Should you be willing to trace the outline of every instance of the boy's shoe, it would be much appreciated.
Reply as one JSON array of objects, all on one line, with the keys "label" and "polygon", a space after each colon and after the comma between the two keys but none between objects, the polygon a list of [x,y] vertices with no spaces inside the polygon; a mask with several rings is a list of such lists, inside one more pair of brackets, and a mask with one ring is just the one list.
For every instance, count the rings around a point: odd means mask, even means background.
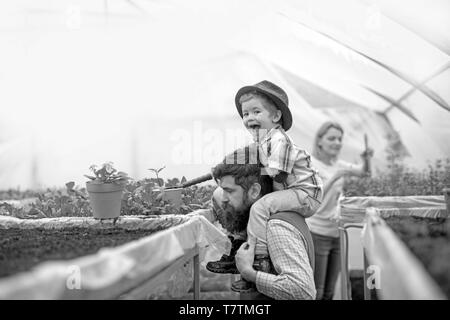
[{"label": "boy's shoe", "polygon": [[233,282],[231,286],[231,290],[235,292],[244,293],[248,293],[257,291],[256,289],[256,285],[252,282],[247,281],[244,279],[240,279],[240,280]]},{"label": "boy's shoe", "polygon": [[207,263],[206,268],[209,271],[214,273],[231,274],[238,274],[239,272],[237,269],[235,262],[234,256],[223,255],[219,261],[211,261]]},{"label": "boy's shoe", "polygon": [[235,261],[235,255],[237,251],[245,240],[240,239],[236,239],[229,237],[232,243],[232,247],[229,255],[223,255],[219,261],[212,261],[207,263],[206,268],[210,272],[226,274],[238,274],[239,272],[236,266]]},{"label": "boy's shoe", "polygon": [[257,271],[261,271],[266,273],[275,274],[276,274],[276,272],[271,260],[269,256],[268,255],[256,254],[254,260],[253,264],[253,268]]},{"label": "boy's shoe", "polygon": [[[253,266],[255,270],[273,274],[276,274],[275,270],[271,261],[269,257],[265,255],[255,255]],[[252,282],[246,281],[245,279],[241,279],[231,284],[231,290],[242,293],[248,293],[256,291],[256,284]]]}]

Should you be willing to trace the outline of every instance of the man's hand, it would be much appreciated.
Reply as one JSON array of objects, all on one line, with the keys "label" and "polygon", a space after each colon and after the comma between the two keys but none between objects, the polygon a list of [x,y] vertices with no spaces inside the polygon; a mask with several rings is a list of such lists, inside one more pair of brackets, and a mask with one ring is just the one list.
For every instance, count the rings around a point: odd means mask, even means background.
[{"label": "man's hand", "polygon": [[256,239],[252,237],[249,237],[248,242],[244,242],[239,249],[236,254],[235,258],[237,267],[242,277],[248,281],[256,283],[256,274],[257,272],[253,269],[254,255]]}]

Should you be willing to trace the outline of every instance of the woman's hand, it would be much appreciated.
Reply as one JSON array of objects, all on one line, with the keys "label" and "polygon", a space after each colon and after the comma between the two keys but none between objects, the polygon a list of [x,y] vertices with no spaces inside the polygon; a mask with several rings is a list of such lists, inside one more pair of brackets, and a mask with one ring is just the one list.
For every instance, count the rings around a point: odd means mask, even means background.
[{"label": "woman's hand", "polygon": [[362,152],[361,155],[360,155],[363,160],[370,160],[370,158],[372,158],[374,154],[374,150],[372,148],[368,148]]},{"label": "woman's hand", "polygon": [[371,172],[370,165],[371,158],[373,157],[374,151],[372,148],[367,147],[365,151],[361,154],[361,158],[363,159],[363,166],[362,170],[363,176],[370,176]]}]

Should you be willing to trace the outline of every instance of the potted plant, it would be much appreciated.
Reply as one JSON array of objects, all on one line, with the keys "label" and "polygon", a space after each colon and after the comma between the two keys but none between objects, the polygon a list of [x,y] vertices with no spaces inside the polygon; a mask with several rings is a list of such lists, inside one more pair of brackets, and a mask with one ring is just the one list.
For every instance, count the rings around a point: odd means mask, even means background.
[{"label": "potted plant", "polygon": [[[159,173],[164,169],[165,169],[165,165],[164,167],[157,169],[151,168],[147,169],[155,173],[156,177],[156,182],[158,183],[159,187],[158,191],[161,191],[160,196],[159,198],[173,205],[177,208],[179,208],[183,204],[182,199],[182,188],[178,188],[174,186],[168,187],[167,188],[164,184],[164,180],[159,177]],[[173,180],[174,184],[178,184],[174,181]]]},{"label": "potted plant", "polygon": [[93,216],[97,219],[116,219],[119,217],[121,210],[121,201],[124,188],[129,179],[128,175],[124,172],[117,171],[114,167],[112,162],[104,163],[99,169],[96,165],[92,165],[90,169],[94,174],[94,176],[84,175],[91,180],[86,183],[86,187],[89,194],[90,203],[93,210]]}]

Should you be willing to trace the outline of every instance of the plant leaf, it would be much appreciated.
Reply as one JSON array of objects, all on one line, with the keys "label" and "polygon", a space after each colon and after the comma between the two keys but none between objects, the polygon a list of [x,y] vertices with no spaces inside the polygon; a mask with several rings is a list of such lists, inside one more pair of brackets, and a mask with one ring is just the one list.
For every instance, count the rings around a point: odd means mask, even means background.
[{"label": "plant leaf", "polygon": [[70,182],[69,182],[65,184],[67,188],[67,189],[72,191],[75,185],[76,184],[72,181]]},{"label": "plant leaf", "polygon": [[165,166],[164,166],[156,171],[158,172],[158,173],[164,169],[165,169]]}]

